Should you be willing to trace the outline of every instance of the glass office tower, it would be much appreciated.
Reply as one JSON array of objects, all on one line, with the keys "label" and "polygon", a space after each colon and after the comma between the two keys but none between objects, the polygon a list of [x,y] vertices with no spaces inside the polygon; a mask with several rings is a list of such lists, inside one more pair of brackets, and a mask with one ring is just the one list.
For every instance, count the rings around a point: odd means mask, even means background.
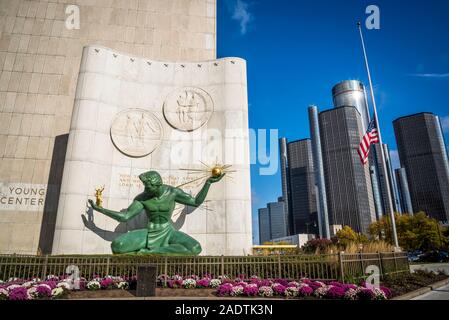
[{"label": "glass office tower", "polygon": [[367,233],[369,226],[376,218],[369,166],[362,166],[357,150],[364,133],[361,116],[357,109],[352,106],[336,108],[321,112],[319,116],[322,148],[328,207],[330,225],[349,226],[358,232]]},{"label": "glass office tower", "polygon": [[398,119],[393,122],[401,165],[406,171],[412,204],[415,213],[422,211],[432,217],[444,222],[449,220],[449,170],[447,150],[442,131],[441,125],[438,117],[431,113],[421,113],[403,117]]},{"label": "glass office tower", "polygon": [[315,186],[315,174],[312,153],[312,144],[310,139],[306,139],[288,143],[288,167],[290,194],[290,205],[293,224],[293,234],[318,234],[317,208],[317,202]]}]

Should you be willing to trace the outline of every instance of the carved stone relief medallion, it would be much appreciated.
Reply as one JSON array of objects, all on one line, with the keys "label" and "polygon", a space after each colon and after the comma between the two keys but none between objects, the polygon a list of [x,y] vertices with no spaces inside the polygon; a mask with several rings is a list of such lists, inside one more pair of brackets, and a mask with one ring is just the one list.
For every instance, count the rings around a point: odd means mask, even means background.
[{"label": "carved stone relief medallion", "polygon": [[210,95],[205,91],[199,88],[193,87],[185,87],[173,91],[167,98],[164,103],[163,110],[165,119],[172,127],[181,131],[191,132],[200,128],[206,124],[212,116],[214,109],[213,101]]},{"label": "carved stone relief medallion", "polygon": [[116,148],[126,155],[131,157],[138,158],[144,157],[155,151],[161,143],[163,136],[163,128],[158,118],[151,112],[140,109],[128,109],[117,114],[111,126],[111,137]]}]

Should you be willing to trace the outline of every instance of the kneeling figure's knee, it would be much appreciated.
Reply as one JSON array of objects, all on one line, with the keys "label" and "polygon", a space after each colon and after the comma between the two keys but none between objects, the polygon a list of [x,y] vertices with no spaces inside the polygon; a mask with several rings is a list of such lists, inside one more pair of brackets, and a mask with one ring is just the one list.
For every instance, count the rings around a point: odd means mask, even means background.
[{"label": "kneeling figure's knee", "polygon": [[118,240],[114,240],[111,244],[111,247],[113,254],[119,254],[123,253],[123,251],[124,243],[122,241]]}]

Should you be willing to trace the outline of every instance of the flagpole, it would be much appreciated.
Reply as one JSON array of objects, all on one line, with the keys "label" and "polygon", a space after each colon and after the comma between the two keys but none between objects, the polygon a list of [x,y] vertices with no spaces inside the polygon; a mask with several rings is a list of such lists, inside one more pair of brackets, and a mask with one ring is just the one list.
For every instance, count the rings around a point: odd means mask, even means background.
[{"label": "flagpole", "polygon": [[391,191],[390,182],[388,178],[388,173],[387,171],[385,151],[383,147],[382,137],[381,133],[380,126],[378,119],[377,108],[375,99],[374,94],[373,87],[369,65],[365,45],[362,30],[361,23],[358,21],[357,25],[359,29],[362,46],[368,78],[369,83],[370,87],[370,92],[373,106],[374,114],[374,118],[377,128],[380,147],[381,153],[381,157],[383,165],[383,172],[384,176],[387,194],[388,201],[390,210],[390,215],[392,227],[393,239],[396,250],[399,248],[397,233],[396,228],[395,217],[391,195]]}]

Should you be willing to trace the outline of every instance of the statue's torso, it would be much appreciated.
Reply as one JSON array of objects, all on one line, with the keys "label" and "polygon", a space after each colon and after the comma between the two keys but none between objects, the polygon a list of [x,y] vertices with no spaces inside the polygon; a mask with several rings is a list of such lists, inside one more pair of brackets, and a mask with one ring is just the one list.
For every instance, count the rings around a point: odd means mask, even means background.
[{"label": "statue's torso", "polygon": [[150,196],[146,199],[140,201],[144,207],[148,217],[150,225],[158,225],[165,224],[171,221],[171,217],[173,212],[176,205],[175,198],[175,193],[171,187],[167,186],[166,185],[164,193],[160,197],[156,197],[150,198]]}]

